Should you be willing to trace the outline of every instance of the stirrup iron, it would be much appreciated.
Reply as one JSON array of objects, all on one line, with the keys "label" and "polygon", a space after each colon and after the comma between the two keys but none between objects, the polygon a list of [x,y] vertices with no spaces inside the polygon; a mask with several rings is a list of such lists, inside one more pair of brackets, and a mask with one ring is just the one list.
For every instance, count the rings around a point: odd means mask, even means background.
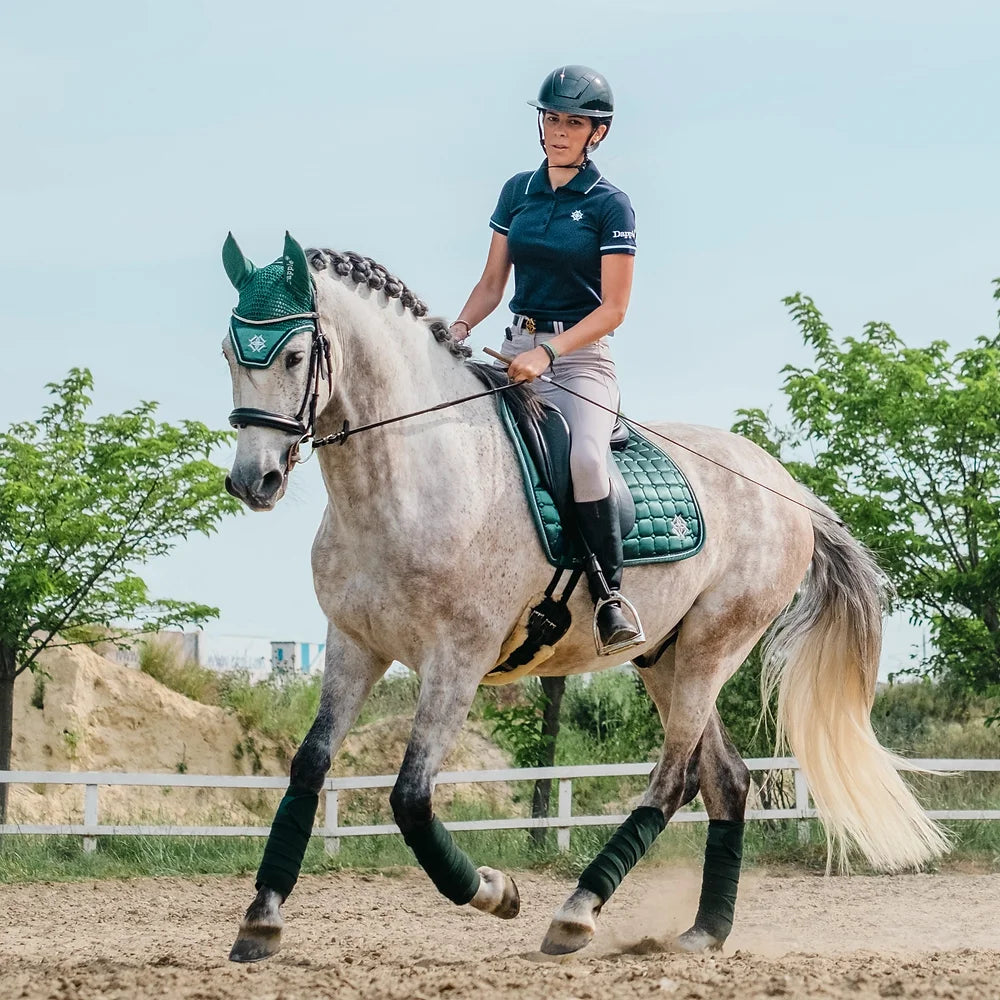
[{"label": "stirrup iron", "polygon": [[[610,592],[605,596],[596,601],[593,619],[593,631],[596,650],[599,656],[608,656],[646,643],[646,638],[642,624],[635,606],[623,595],[617,592]],[[618,602],[621,608],[631,620],[638,634],[625,640],[607,645],[602,644],[598,623],[598,614],[605,605]]]}]

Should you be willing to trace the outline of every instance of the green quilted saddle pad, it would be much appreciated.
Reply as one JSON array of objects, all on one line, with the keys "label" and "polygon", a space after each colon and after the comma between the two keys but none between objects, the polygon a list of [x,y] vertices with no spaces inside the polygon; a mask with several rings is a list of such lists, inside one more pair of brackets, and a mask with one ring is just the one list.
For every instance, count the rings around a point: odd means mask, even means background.
[{"label": "green quilted saddle pad", "polygon": [[[627,448],[612,452],[636,505],[636,524],[623,541],[624,565],[629,566],[681,560],[699,553],[704,543],[705,529],[703,517],[696,497],[684,474],[661,448],[631,427]],[[579,555],[564,533],[560,516],[551,496],[541,483],[537,470],[503,398],[498,394],[498,408],[503,422],[513,442],[522,472],[526,494],[546,557],[552,566],[570,569],[579,564]]]}]

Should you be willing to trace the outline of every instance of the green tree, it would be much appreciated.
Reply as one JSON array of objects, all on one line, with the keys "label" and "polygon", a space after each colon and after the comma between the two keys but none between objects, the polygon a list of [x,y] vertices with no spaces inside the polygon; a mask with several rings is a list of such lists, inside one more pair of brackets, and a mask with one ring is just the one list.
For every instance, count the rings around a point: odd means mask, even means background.
[{"label": "green tree", "polygon": [[[0,436],[0,771],[10,767],[14,682],[19,674],[36,666],[40,654],[50,646],[71,644],[83,634],[118,635],[204,621],[218,614],[216,609],[200,604],[152,597],[136,569],[150,559],[166,554],[180,538],[213,532],[224,515],[240,508],[223,490],[224,471],[208,460],[213,448],[227,441],[230,435],[187,420],[176,426],[154,422],[155,404],[146,402],[122,413],[86,421],[93,381],[89,371],[74,368],[62,382],[48,385],[53,398],[37,421],[16,424]],[[7,787],[0,784],[0,822],[6,817]]]},{"label": "green tree", "polygon": [[[790,444],[812,448],[812,462],[787,462],[789,469],[835,509],[873,550],[896,589],[899,604],[930,627],[936,651],[924,667],[966,691],[986,694],[1000,692],[1000,335],[978,339],[970,349],[953,352],[943,339],[923,347],[908,347],[886,322],[869,322],[860,336],[838,341],[811,298],[797,293],[784,301],[816,359],[810,367],[787,367],[784,388],[793,427],[778,429],[760,410],[743,410],[734,430],[747,434],[774,452]],[[1000,299],[1000,279],[993,297]]]}]

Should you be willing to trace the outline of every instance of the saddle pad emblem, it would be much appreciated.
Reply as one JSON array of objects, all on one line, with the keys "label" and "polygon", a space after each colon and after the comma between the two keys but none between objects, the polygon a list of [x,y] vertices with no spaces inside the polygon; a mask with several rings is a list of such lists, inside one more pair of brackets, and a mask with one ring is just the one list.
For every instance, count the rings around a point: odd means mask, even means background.
[{"label": "saddle pad emblem", "polygon": [[[705,526],[699,503],[684,473],[662,449],[631,427],[627,448],[612,452],[636,505],[636,524],[623,541],[624,566],[676,561],[695,555],[704,546]],[[498,410],[514,445],[522,472],[526,496],[546,559],[555,567],[571,569],[580,564],[579,555],[563,531],[559,512],[551,496],[543,485],[532,460],[502,397],[498,396]]]}]

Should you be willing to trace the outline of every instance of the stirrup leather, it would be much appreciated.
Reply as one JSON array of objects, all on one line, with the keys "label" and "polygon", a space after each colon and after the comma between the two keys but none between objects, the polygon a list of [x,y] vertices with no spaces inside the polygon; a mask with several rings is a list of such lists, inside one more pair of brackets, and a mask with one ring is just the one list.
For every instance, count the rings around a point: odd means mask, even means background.
[{"label": "stirrup leather", "polygon": [[[593,630],[596,650],[599,656],[607,656],[646,643],[646,637],[637,611],[633,604],[623,595],[617,592],[610,592],[607,596],[596,600],[593,621]],[[598,614],[604,606],[614,602],[619,602],[622,610],[626,611],[638,633],[633,637],[608,645],[602,644],[598,623]]]}]

